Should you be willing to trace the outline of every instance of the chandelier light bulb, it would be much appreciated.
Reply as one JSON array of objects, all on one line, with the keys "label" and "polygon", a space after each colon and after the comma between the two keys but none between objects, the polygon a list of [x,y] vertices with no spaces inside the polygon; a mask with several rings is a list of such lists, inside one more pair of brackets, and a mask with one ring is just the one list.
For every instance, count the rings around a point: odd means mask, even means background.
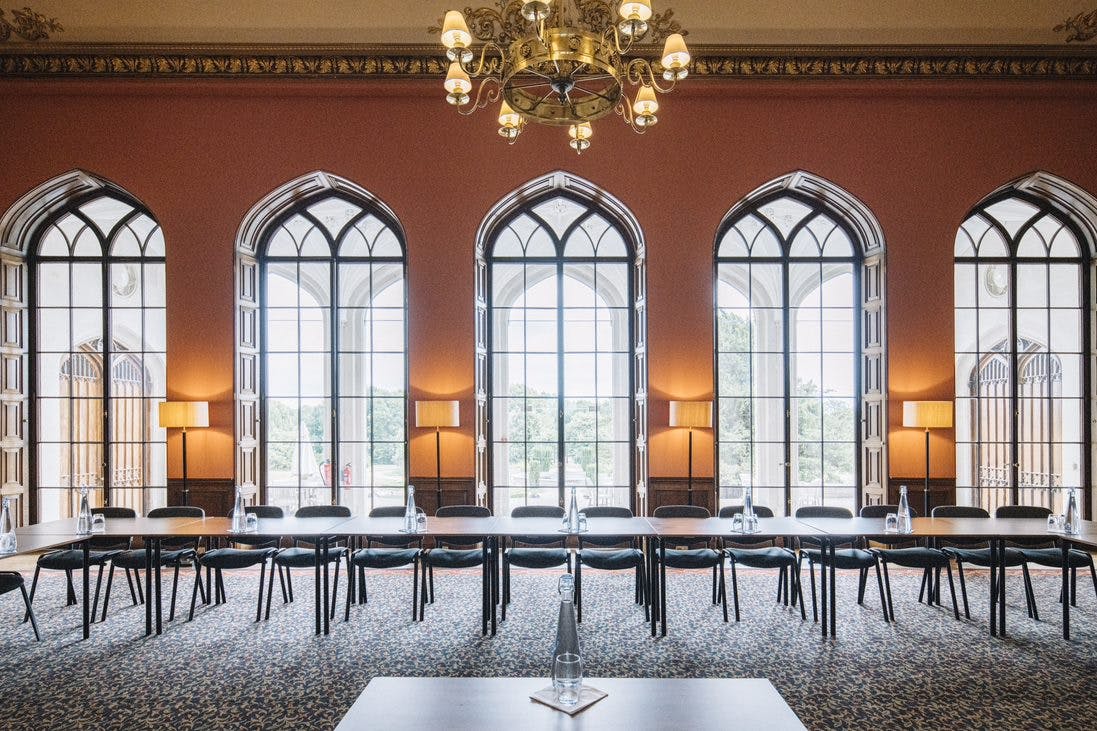
[{"label": "chandelier light bulb", "polygon": [[584,122],[569,126],[570,147],[580,154],[590,147],[590,138],[593,133],[592,125],[588,122]]},{"label": "chandelier light bulb", "polygon": [[468,95],[471,90],[472,86],[470,78],[460,65],[457,61],[451,63],[444,83],[444,87],[448,93],[447,101],[452,104],[459,106],[468,103],[469,99]]},{"label": "chandelier light bulb", "polygon": [[520,115],[515,112],[505,100],[501,104],[498,120],[500,125],[499,134],[508,140],[513,141],[520,134],[523,121]]},{"label": "chandelier light bulb", "polygon": [[548,18],[550,10],[549,4],[550,0],[523,0],[523,5],[521,11],[522,15],[529,21],[533,23],[537,23]]},{"label": "chandelier light bulb", "polygon": [[636,121],[637,125],[643,127],[653,126],[658,120],[656,116],[659,106],[655,91],[653,87],[645,84],[638,90],[633,106],[633,110],[637,116]]},{"label": "chandelier light bulb", "polygon": [[622,18],[626,20],[635,20],[646,21],[650,19],[652,15],[651,0],[625,0],[620,4],[619,13]]},{"label": "chandelier light bulb", "polygon": [[447,58],[451,61],[459,61],[463,63],[469,63],[473,58],[473,53],[468,47],[473,41],[462,12],[453,10],[447,12],[444,20],[441,40],[446,50]]},{"label": "chandelier light bulb", "polygon": [[664,47],[662,57],[662,64],[665,68],[664,79],[676,81],[685,78],[688,73],[687,67],[691,59],[690,55],[682,35],[678,33],[674,33],[667,38]]}]

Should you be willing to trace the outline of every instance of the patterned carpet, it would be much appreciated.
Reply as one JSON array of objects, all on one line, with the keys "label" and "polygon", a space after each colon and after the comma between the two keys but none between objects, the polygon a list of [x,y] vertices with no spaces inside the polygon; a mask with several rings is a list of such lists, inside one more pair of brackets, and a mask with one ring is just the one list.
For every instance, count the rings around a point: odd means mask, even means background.
[{"label": "patterned carpet", "polygon": [[[277,588],[270,622],[254,624],[257,573],[227,573],[228,605],[199,607],[193,623],[177,617],[161,637],[144,638],[144,608],[131,606],[124,581],[116,585],[107,623],[94,625],[91,641],[81,641],[79,607],[63,608],[63,582],[56,574],[42,580],[35,604],[45,640],[35,644],[29,625],[21,625],[22,604],[17,592],[0,597],[0,632],[4,638],[0,667],[0,729],[178,729],[333,728],[373,675],[547,675],[557,613],[554,572],[515,572],[512,607],[496,638],[479,636],[479,575],[475,572],[438,573],[436,602],[421,625],[410,621],[410,572],[371,573],[370,604],[352,607],[350,624],[342,623],[342,609],[329,637],[313,636],[311,583],[302,571],[294,581],[297,602],[284,607]],[[856,577],[847,571],[839,574],[838,640],[821,642],[817,625],[774,603],[775,581],[772,572],[740,571],[742,622],[725,625],[709,600],[710,586],[705,572],[670,574],[669,637],[651,640],[640,608],[633,606],[629,577],[584,571],[584,622],[581,629],[587,673],[592,676],[768,677],[809,729],[1091,729],[1097,727],[1097,606],[1089,576],[1079,577],[1079,606],[1072,616],[1073,640],[1062,641],[1055,573],[1035,573],[1042,622],[1027,619],[1019,581],[1009,577],[1008,639],[991,640],[986,629],[987,575],[971,571],[968,588],[973,620],[955,622],[948,606],[931,608],[917,604],[918,574],[893,571],[896,625],[883,622],[873,582],[863,607],[855,605]],[[191,583],[180,587],[186,606]]]}]

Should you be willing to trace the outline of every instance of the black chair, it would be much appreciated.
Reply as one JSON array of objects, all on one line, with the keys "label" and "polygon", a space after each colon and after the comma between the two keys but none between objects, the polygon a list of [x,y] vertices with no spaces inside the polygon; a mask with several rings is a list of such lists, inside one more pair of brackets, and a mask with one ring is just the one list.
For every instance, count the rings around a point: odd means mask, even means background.
[{"label": "black chair", "polygon": [[[351,557],[351,581],[355,581],[353,569],[357,567],[357,591],[358,603],[363,604],[368,602],[367,587],[365,569],[391,569],[404,567],[410,564],[413,568],[413,595],[412,599],[413,621],[418,619],[419,566],[423,540],[422,537],[411,539],[395,537],[367,536],[365,547],[354,552]],[[406,508],[403,506],[386,506],[372,509],[368,517],[404,517]],[[352,592],[348,591],[344,621],[349,621]]]},{"label": "black chair", "polygon": [[[509,539],[510,547],[504,542],[502,553],[502,620],[506,620],[507,607],[511,598],[511,565],[529,569],[542,569],[566,566],[567,572],[571,574],[571,558],[566,546],[566,537],[531,536],[515,536]],[[556,505],[531,505],[514,507],[510,516],[517,519],[544,518],[561,520],[565,513],[564,508]]]},{"label": "black chair", "polygon": [[[777,600],[783,600],[787,608],[791,593],[793,606],[799,601],[802,619],[806,619],[806,611],[804,607],[798,560],[794,552],[786,548],[777,546],[774,539],[756,536],[744,535],[724,539],[724,552],[730,561],[733,592],[733,603],[736,622],[740,621],[740,615],[737,579],[737,565],[760,569],[779,569]],[[719,513],[719,518],[731,518],[743,512],[743,505],[723,507]],[[759,505],[754,507],[754,513],[758,518],[774,518],[773,511],[768,507]],[[768,542],[771,546],[750,548],[741,546],[759,546]],[[732,542],[734,546],[728,547],[728,542]]]},{"label": "black chair", "polygon": [[[882,611],[885,621],[889,621],[889,608],[885,593],[879,561],[875,553],[855,546],[852,539],[843,543],[851,545],[851,548],[834,549],[834,568],[844,570],[857,570],[859,574],[857,603],[863,605],[869,569],[875,569]],[[825,568],[821,549],[802,548],[803,543],[813,543],[821,547],[820,541],[803,537],[799,554],[800,562],[805,556],[809,562],[809,576],[813,606],[813,619],[818,622],[817,603],[814,569],[815,563],[820,563],[821,568]],[[852,512],[845,508],[834,506],[804,506],[797,509],[795,515],[796,519],[825,518],[852,519]],[[827,572],[821,571],[822,590],[826,590],[825,581]]]},{"label": "black chair", "polygon": [[[223,579],[223,571],[250,568],[257,565],[261,568],[256,616],[256,623],[262,620],[263,596],[267,561],[277,553],[281,537],[238,535],[233,535],[231,541],[236,544],[250,546],[245,549],[231,547],[208,550],[197,558],[198,568],[205,568],[207,572],[207,590],[204,602],[208,603],[212,593],[214,604],[220,604],[226,601]],[[255,514],[260,518],[283,518],[284,514],[281,508],[276,506],[262,505],[245,507],[246,512]],[[193,620],[194,613],[201,577],[199,571],[192,594],[189,621]],[[215,583],[211,590],[209,583],[209,577],[211,570],[215,576]]]},{"label": "black chair", "polygon": [[25,616],[28,618],[32,625],[36,640],[40,641],[40,635],[36,619],[31,606],[31,601],[26,589],[24,579],[20,573],[12,571],[0,571],[0,595],[19,589],[21,592],[25,607]]},{"label": "black chair", "polygon": [[[77,603],[76,593],[73,581],[73,572],[83,570],[83,549],[74,545],[69,548],[49,552],[38,557],[28,599],[33,603],[39,576],[41,569],[64,571],[67,579],[67,592],[66,607]],[[98,567],[98,572],[93,602],[89,614],[91,621],[95,621],[103,573],[106,564],[119,554],[130,549],[132,542],[131,538],[94,538],[89,541],[89,566]],[[102,514],[106,519],[117,518],[136,518],[136,511],[130,508],[118,507],[100,507],[91,509],[92,514]],[[24,618],[24,623],[30,617],[29,606],[28,611]]]},{"label": "black chair", "polygon": [[[578,623],[582,621],[582,565],[595,569],[612,571],[635,570],[635,581],[634,600],[636,604],[643,603],[645,610],[645,622],[650,620],[648,579],[643,552],[637,547],[635,537],[591,536],[580,534],[578,538],[578,550],[575,563],[575,599]],[[579,511],[588,518],[630,518],[635,517],[628,507],[592,506]]]},{"label": "black chair", "polygon": [[[967,541],[952,539],[942,549],[949,557],[956,561],[966,619],[970,618],[964,571],[964,563],[982,567],[990,567],[990,549],[985,540]],[[1031,581],[1025,558],[1017,548],[1006,547],[1003,559],[1006,567],[1020,567],[1022,570],[1027,613],[1030,618],[1034,618],[1034,601]],[[980,507],[951,505],[933,507],[932,517],[990,519],[990,514]],[[993,593],[997,587],[997,575],[992,573],[990,580],[990,589]]]},{"label": "black chair", "polygon": [[[142,583],[140,579],[141,573],[146,568],[146,553],[144,549],[126,551],[115,556],[111,563],[104,600],[101,621],[105,621],[111,594],[114,571],[116,567],[123,569],[130,584],[131,596],[134,605],[144,602]],[[194,562],[201,542],[200,537],[169,539],[161,541],[160,566],[174,568],[172,593],[168,621],[173,621],[174,616],[180,567],[187,562],[194,564],[197,573],[198,569]],[[192,506],[173,506],[151,509],[146,517],[153,518],[204,518],[204,509]],[[133,590],[133,581],[129,579],[132,570],[136,578],[137,591],[135,596]]]},{"label": "black chair", "polygon": [[[284,604],[293,601],[291,572],[292,568],[313,569],[316,564],[316,538],[299,537],[294,539],[294,546],[280,550],[274,555],[267,590],[265,620],[269,620],[273,583],[276,567],[280,577],[285,571],[285,583],[289,590],[288,596],[284,596]],[[330,614],[331,619],[335,616],[340,564],[343,558],[349,556],[349,549],[346,538],[338,540],[335,546],[330,546],[321,559],[329,563],[335,563],[335,572],[331,591]],[[295,518],[350,518],[352,514],[349,507],[338,505],[301,506],[295,513]],[[348,577],[352,569],[348,561]]]},{"label": "black chair", "polygon": [[[480,542],[470,542],[467,537],[440,537],[435,538],[436,547],[422,551],[420,558],[422,571],[419,601],[419,620],[423,621],[426,603],[434,604],[434,568],[461,569],[472,568],[483,565],[483,554]],[[437,508],[435,517],[490,517],[491,513],[487,507],[472,505],[453,505]],[[429,602],[428,599],[428,582],[429,584]]]},{"label": "black chair", "polygon": [[[718,588],[714,583],[712,604],[722,603],[724,622],[728,622],[728,613],[724,566],[724,552],[711,547],[711,542],[708,538],[694,537],[682,537],[674,539],[681,548],[661,550],[660,560],[664,567],[680,569],[711,569],[718,574]],[[709,511],[702,506],[680,505],[658,506],[653,513],[654,518],[685,518],[702,520],[710,517]]]},{"label": "black chair", "polygon": [[[1062,569],[1062,551],[1057,541],[1038,539],[1016,540],[1012,543],[1017,546],[1026,562],[1052,568]],[[1089,567],[1095,590],[1097,594],[1097,573],[1092,556],[1089,552],[1071,548],[1068,552],[1068,566],[1070,570],[1070,600],[1072,606],[1076,606],[1077,569]],[[997,507],[995,514],[995,518],[1011,518],[1040,520],[1045,521],[1052,511],[1046,507],[1010,505]],[[1033,618],[1039,620],[1038,610],[1033,591],[1032,602]]]}]

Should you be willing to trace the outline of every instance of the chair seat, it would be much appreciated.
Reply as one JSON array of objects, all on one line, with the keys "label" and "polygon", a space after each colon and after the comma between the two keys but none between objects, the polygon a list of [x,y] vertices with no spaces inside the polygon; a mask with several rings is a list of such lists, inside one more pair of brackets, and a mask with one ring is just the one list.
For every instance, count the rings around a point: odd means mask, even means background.
[{"label": "chair seat", "polygon": [[0,595],[17,589],[25,583],[20,573],[10,572],[0,572]]},{"label": "chair seat", "polygon": [[354,565],[368,568],[385,569],[402,567],[413,563],[418,557],[421,549],[415,548],[393,549],[371,549],[361,549],[353,554],[352,561]]},{"label": "chair seat", "polygon": [[[967,549],[951,547],[944,547],[943,551],[956,560],[978,566],[990,567],[990,549]],[[1020,549],[1012,548],[1005,548],[1005,565],[1011,567],[1021,566],[1025,563],[1025,559]]]},{"label": "chair seat", "polygon": [[[143,549],[126,551],[118,554],[112,560],[115,566],[125,569],[142,570],[146,565],[146,554]],[[188,548],[170,551],[160,551],[160,566],[171,566],[183,560],[194,558],[196,551],[192,548]]]},{"label": "chair seat", "polygon": [[604,570],[622,570],[631,569],[644,564],[644,555],[639,549],[627,548],[628,549],[609,550],[583,549],[578,555],[580,560],[583,564],[592,568]]},{"label": "chair seat", "polygon": [[[1062,551],[1058,548],[1043,548],[1041,549],[1018,549],[1022,555],[1025,561],[1045,566],[1058,568],[1062,566]],[[1086,568],[1093,562],[1089,553],[1072,548],[1068,553],[1068,566],[1072,568]]]},{"label": "chair seat", "polygon": [[479,549],[440,549],[436,548],[424,552],[422,560],[429,565],[444,568],[469,568],[480,566],[483,561],[483,552]]},{"label": "chair seat", "polygon": [[199,562],[203,566],[215,569],[236,569],[252,567],[263,563],[274,553],[274,549],[252,550],[228,548],[210,550],[200,557]]},{"label": "chair seat", "polygon": [[[83,565],[83,551],[76,549],[65,549],[41,555],[37,563],[41,568],[64,571],[81,569]],[[104,564],[115,556],[121,553],[121,551],[89,551],[89,565],[100,565]]]},{"label": "chair seat", "polygon": [[722,564],[723,559],[723,552],[706,548],[685,550],[675,549],[667,549],[665,553],[665,565],[670,568],[691,569],[708,568]]},{"label": "chair seat", "polygon": [[875,553],[888,563],[909,568],[936,568],[946,566],[949,562],[949,556],[940,550],[924,547],[910,547],[912,548],[889,549],[875,549]]},{"label": "chair seat", "polygon": [[771,548],[747,549],[731,548],[724,551],[735,563],[754,568],[778,568],[795,565],[796,561],[795,554],[789,549],[778,547],[769,547]]},{"label": "chair seat", "polygon": [[[877,560],[875,555],[868,551],[860,549],[841,549],[835,551],[834,564],[837,569],[852,570],[874,567]],[[807,556],[813,563],[821,563],[821,555],[819,550],[805,550],[800,553]]]},{"label": "chair seat", "polygon": [[[275,555],[274,562],[278,565],[290,568],[310,568],[315,566],[316,552],[314,548],[292,547],[283,550]],[[327,563],[338,561],[345,555],[348,549],[344,547],[332,547],[328,549]]]},{"label": "chair seat", "polygon": [[510,564],[518,567],[535,569],[542,568],[550,568],[566,564],[568,560],[568,555],[566,550],[562,548],[555,549],[533,548],[520,547],[508,549],[506,553],[507,559]]}]

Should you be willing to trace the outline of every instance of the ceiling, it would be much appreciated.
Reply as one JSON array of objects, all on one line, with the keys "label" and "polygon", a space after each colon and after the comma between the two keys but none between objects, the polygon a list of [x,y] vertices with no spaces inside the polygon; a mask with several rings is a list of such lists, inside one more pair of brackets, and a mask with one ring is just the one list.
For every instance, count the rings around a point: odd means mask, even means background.
[{"label": "ceiling", "polygon": [[[829,45],[840,46],[919,45],[1059,45],[1070,40],[1069,28],[1054,29],[1079,14],[1080,36],[1097,35],[1097,0],[736,0],[653,0],[655,12],[673,10],[675,18],[690,32],[686,39],[693,45]],[[189,0],[180,3],[161,0],[115,0],[109,3],[80,0],[0,0],[3,18],[11,23],[14,11],[26,5],[63,26],[35,45],[100,44],[286,44],[301,45],[350,44],[433,45],[437,39],[425,29],[437,24],[446,9],[494,5],[494,0],[343,0]],[[1097,45],[1096,39],[1076,39],[1072,45]],[[14,32],[6,45],[22,44]]]}]

